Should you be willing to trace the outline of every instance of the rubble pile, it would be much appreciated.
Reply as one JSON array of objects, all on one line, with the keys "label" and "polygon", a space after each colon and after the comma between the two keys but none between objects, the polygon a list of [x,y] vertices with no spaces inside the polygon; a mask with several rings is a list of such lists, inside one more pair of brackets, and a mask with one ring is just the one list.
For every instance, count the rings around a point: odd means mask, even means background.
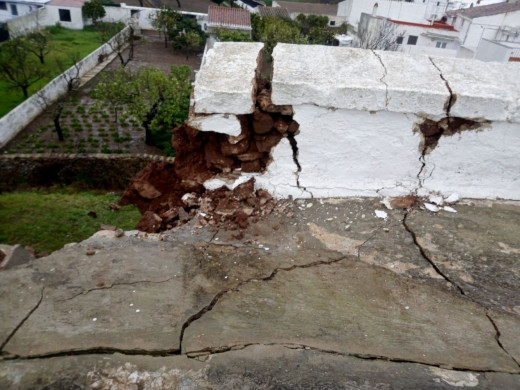
[{"label": "rubble pile", "polygon": [[254,191],[254,179],[231,190],[225,187],[210,191],[202,185],[205,181],[218,175],[235,175],[240,172],[263,172],[271,160],[271,151],[283,137],[293,138],[297,134],[299,126],[292,118],[293,111],[291,106],[277,106],[271,103],[271,84],[265,80],[259,80],[255,111],[251,114],[237,116],[241,125],[241,135],[233,136],[212,132],[200,131],[186,123],[173,130],[172,144],[177,154],[174,162],[150,163],[132,179],[120,202],[122,205],[135,204],[143,215],[136,228],[146,232],[155,232],[173,228],[198,216],[197,226],[201,226],[223,222],[229,222],[231,228],[245,228],[250,221],[256,222],[260,218],[273,210],[275,203],[271,196],[264,190]]}]

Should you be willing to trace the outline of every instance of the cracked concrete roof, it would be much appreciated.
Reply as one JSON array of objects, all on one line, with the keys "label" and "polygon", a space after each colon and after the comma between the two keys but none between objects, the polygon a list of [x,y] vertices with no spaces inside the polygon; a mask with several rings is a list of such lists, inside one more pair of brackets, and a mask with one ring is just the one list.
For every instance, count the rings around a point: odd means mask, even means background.
[{"label": "cracked concrete roof", "polygon": [[457,213],[433,213],[423,210],[385,210],[377,199],[283,200],[266,220],[248,226],[241,239],[233,238],[236,232],[217,227],[195,229],[191,224],[159,235],[128,233],[127,237],[116,238],[113,232],[102,231],[86,241],[62,249],[45,258],[0,273],[1,341],[0,388],[29,388],[49,384],[50,388],[171,388],[255,388],[328,386],[332,388],[371,389],[382,384],[390,388],[453,388],[462,383],[477,388],[516,388],[520,383],[520,274],[519,205],[486,201],[475,205],[456,204]]}]

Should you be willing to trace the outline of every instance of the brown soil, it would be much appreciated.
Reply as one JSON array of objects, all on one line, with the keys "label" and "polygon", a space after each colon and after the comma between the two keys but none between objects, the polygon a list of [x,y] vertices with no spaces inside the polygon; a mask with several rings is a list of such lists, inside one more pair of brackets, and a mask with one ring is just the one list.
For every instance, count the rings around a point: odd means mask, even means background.
[{"label": "brown soil", "polygon": [[[144,131],[138,122],[124,113],[118,113],[119,121],[115,123],[113,111],[109,107],[94,108],[95,100],[90,97],[90,92],[99,81],[101,76],[97,75],[80,89],[65,107],[60,122],[64,131],[65,141],[59,142],[53,123],[52,116],[54,106],[39,116],[16,137],[3,148],[1,152],[10,154],[17,153],[29,154],[38,153],[100,153],[111,154],[130,153],[163,154],[160,149],[144,144]],[[135,48],[133,60],[126,66],[133,71],[141,66],[153,66],[168,71],[172,65],[188,65],[193,69],[199,69],[201,60],[201,53],[188,53],[184,51],[173,51],[171,47],[165,48],[162,38],[156,31],[143,31],[144,36]],[[117,57],[103,71],[111,71],[116,69],[121,65]]]}]

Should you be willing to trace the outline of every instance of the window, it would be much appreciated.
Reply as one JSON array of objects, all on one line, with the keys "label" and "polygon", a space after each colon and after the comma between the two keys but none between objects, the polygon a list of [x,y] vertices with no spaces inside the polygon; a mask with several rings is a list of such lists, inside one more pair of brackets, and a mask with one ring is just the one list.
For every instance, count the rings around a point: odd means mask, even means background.
[{"label": "window", "polygon": [[11,14],[15,16],[19,15],[18,14],[17,6],[13,4],[10,5],[11,10]]},{"label": "window", "polygon": [[330,26],[335,26],[335,21],[330,20],[332,21],[330,21]]},{"label": "window", "polygon": [[408,38],[407,43],[409,45],[415,45],[417,44],[418,36],[412,36],[411,34]]},{"label": "window", "polygon": [[437,41],[436,43],[436,47],[439,48],[446,48],[447,44],[446,42]]},{"label": "window", "polygon": [[65,22],[71,22],[71,15],[70,10],[63,9],[59,9],[59,17],[60,21]]},{"label": "window", "polygon": [[0,1],[0,10],[7,10],[7,6],[6,2],[2,1]]},{"label": "window", "polygon": [[404,38],[403,36],[399,36],[398,38],[397,36],[396,43],[398,44],[402,44],[404,39]]}]

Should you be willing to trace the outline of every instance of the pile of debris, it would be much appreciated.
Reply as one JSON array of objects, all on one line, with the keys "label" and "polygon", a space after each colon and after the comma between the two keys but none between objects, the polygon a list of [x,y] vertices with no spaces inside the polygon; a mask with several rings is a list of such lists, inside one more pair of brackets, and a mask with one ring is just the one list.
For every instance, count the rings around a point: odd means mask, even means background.
[{"label": "pile of debris", "polygon": [[225,174],[236,175],[241,172],[263,172],[271,160],[271,151],[284,136],[292,140],[298,132],[299,125],[292,119],[293,111],[291,106],[278,106],[271,104],[271,84],[264,80],[258,82],[258,91],[255,111],[251,114],[237,116],[241,125],[241,134],[237,136],[200,131],[186,123],[173,130],[172,145],[177,154],[174,162],[151,163],[136,175],[131,181],[120,202],[121,205],[132,204],[137,206],[143,216],[136,228],[146,232],[157,232],[175,227],[199,216],[198,226],[228,222],[231,228],[245,228],[249,222],[254,222],[274,209],[275,202],[267,191],[261,189],[254,191],[254,178],[230,191],[226,186],[209,192],[202,184],[211,178]]}]

